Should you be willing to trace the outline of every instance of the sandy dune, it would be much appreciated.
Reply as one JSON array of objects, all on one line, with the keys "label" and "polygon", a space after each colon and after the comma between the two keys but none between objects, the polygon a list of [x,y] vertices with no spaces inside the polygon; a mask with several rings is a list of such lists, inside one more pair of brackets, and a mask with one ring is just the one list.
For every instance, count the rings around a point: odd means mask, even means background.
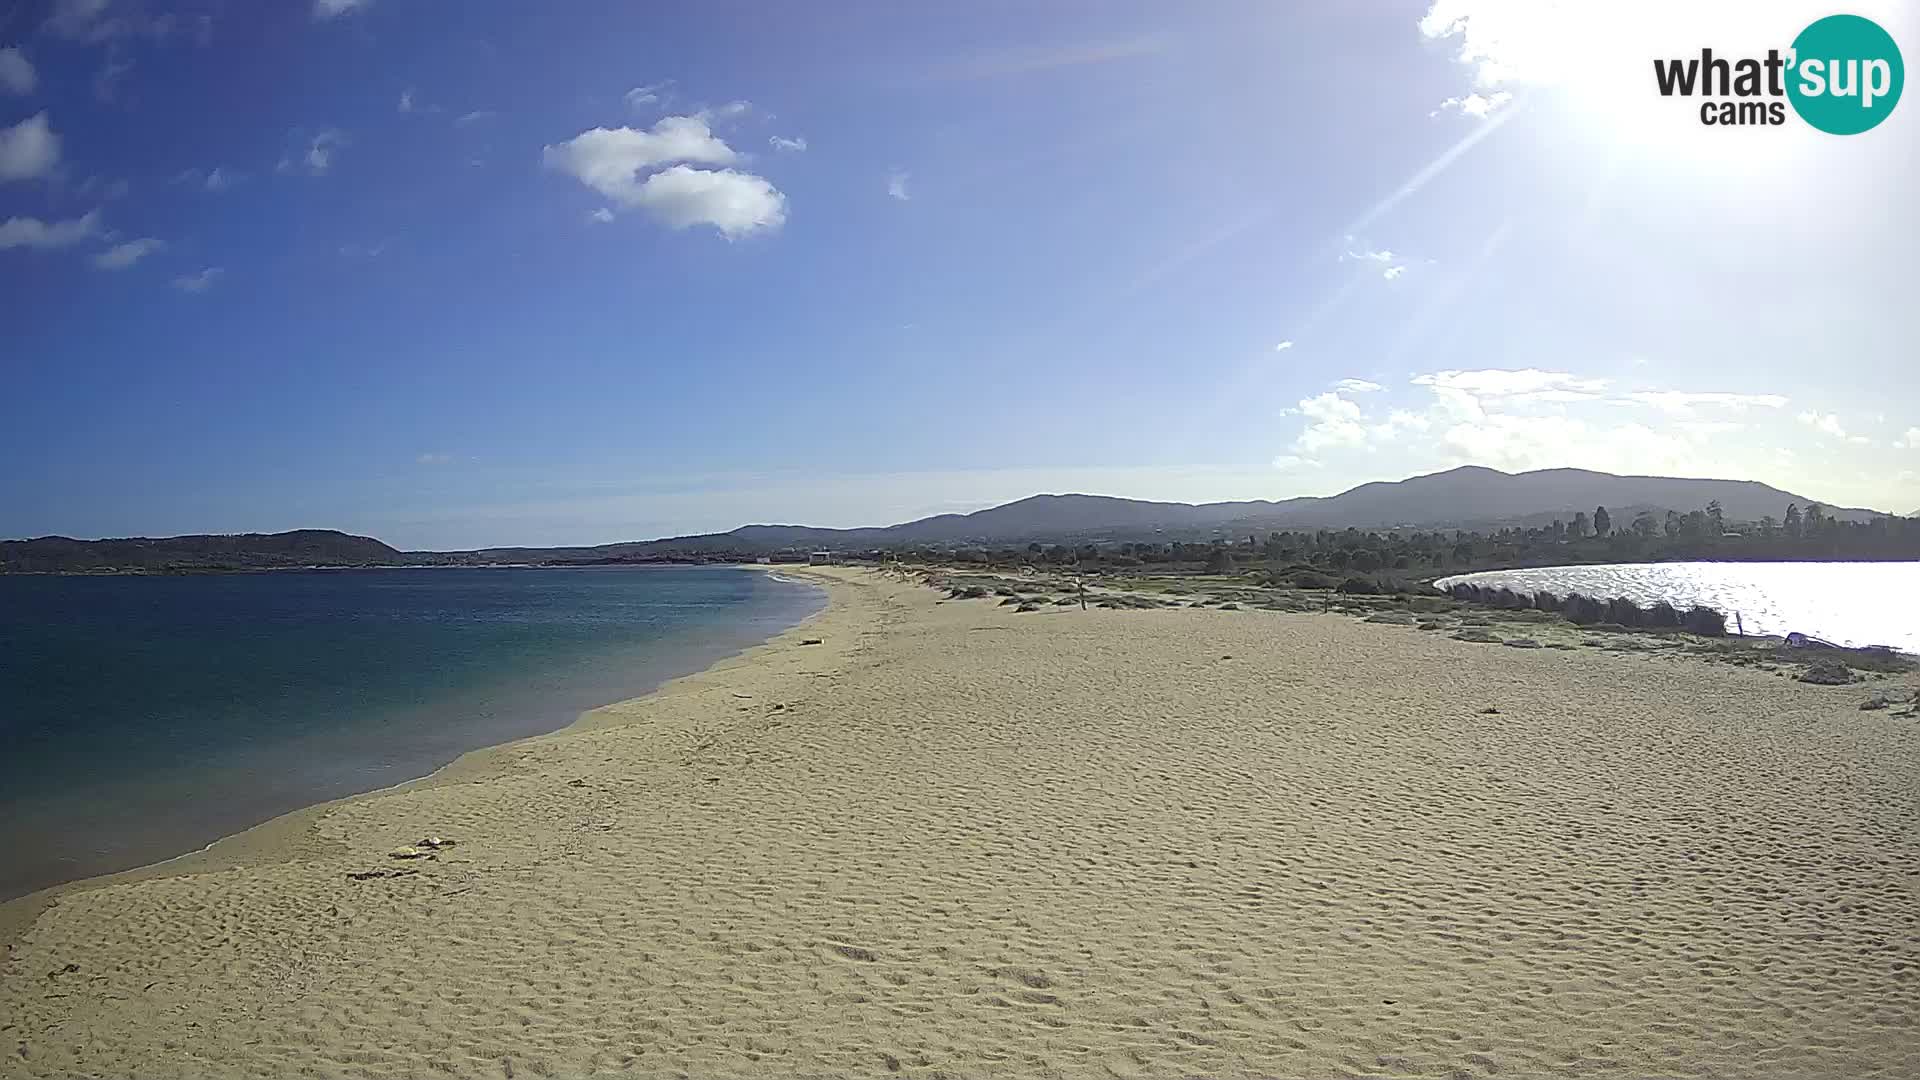
[{"label": "sandy dune", "polygon": [[[428,782],[308,811],[168,868],[68,891],[28,925],[21,906],[0,984],[0,1075],[9,1076],[1142,1076],[1920,1076],[1920,724],[1856,708],[1861,693],[1642,654],[1501,649],[1336,617],[1259,612],[1047,610],[1030,614],[841,570],[828,612],[769,646],[557,734],[471,755]],[[394,860],[388,852],[432,833],[459,841],[433,860]]]}]

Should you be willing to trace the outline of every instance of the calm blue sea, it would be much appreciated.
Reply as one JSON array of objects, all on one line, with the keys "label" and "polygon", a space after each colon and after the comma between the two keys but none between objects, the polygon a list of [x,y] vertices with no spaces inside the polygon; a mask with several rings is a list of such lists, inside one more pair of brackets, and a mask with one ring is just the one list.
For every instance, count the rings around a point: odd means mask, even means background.
[{"label": "calm blue sea", "polygon": [[558,729],[588,709],[630,698],[775,635],[820,609],[825,597],[817,588],[745,569],[718,566],[571,569],[405,569],[167,577],[0,576],[0,900],[75,878],[129,868],[198,849],[223,836],[304,805],[391,785],[429,773],[468,750]]}]

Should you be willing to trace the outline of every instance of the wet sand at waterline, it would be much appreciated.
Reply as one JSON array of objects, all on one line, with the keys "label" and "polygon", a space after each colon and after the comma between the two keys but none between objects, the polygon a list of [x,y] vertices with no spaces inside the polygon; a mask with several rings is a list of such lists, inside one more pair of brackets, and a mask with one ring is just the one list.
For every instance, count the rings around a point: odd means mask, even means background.
[{"label": "wet sand at waterline", "polygon": [[[183,860],[15,902],[0,927],[12,945],[0,978],[0,1076],[1173,1076],[1915,1076],[1920,1060],[1920,723],[1858,708],[1861,689],[1808,686],[1754,670],[1632,653],[1503,649],[1331,616],[1199,610],[1017,612],[859,571],[833,570],[828,610],[765,646],[553,734],[472,753],[428,780],[295,813]],[[429,860],[389,854],[430,834],[458,841]]]}]

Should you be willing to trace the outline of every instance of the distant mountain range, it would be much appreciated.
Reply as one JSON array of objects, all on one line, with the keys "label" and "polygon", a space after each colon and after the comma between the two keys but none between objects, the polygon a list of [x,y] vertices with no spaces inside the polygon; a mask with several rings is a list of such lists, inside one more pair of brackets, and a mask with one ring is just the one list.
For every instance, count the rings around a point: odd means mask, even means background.
[{"label": "distant mountain range", "polygon": [[[848,550],[906,546],[1191,539],[1293,529],[1347,528],[1487,528],[1513,524],[1536,525],[1604,505],[1622,528],[1640,511],[1693,510],[1717,499],[1728,521],[1782,519],[1790,502],[1805,508],[1812,500],[1758,482],[1617,475],[1572,468],[1515,473],[1469,466],[1394,482],[1370,482],[1333,496],[1198,504],[1156,502],[1079,494],[1039,495],[973,513],[941,515],[886,527],[834,529],[789,525],[748,525],[727,532],[585,547],[485,549],[465,552],[401,552],[375,540],[320,529],[281,534],[83,541],[56,537],[0,543],[0,571],[141,570],[416,564],[583,563],[748,556],[810,548]],[[1863,521],[1885,514],[1858,508],[1828,508],[1831,517]]]}]

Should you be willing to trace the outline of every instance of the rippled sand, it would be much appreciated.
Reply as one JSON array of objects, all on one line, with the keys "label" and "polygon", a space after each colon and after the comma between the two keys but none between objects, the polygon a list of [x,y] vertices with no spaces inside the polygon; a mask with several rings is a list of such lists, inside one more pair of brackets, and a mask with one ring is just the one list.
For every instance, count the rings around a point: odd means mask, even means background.
[{"label": "rippled sand", "polygon": [[[1920,723],[1857,708],[1860,691],[1800,685],[1756,671],[1631,654],[1502,649],[1335,617],[1252,611],[1013,611],[844,570],[828,613],[770,646],[557,734],[471,755],[430,782],[309,811],[156,874],[68,892],[16,936],[0,980],[0,1075],[637,1076],[1920,1076]],[[389,850],[435,832],[459,841],[434,861],[390,859]]]}]

